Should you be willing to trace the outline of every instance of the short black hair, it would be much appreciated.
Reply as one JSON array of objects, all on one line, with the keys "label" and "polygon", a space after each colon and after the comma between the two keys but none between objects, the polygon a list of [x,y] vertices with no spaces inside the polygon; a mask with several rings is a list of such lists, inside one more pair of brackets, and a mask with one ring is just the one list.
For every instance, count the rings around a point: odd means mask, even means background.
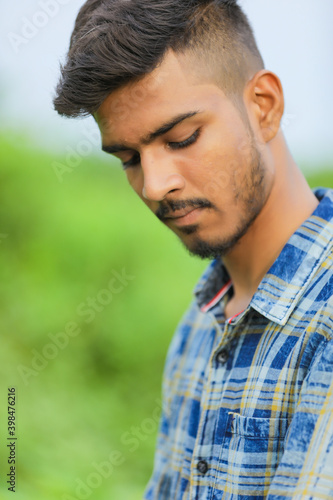
[{"label": "short black hair", "polygon": [[236,0],[88,0],[79,11],[71,38],[69,51],[65,65],[61,67],[61,76],[56,89],[54,105],[59,114],[71,117],[83,116],[95,113],[109,94],[128,83],[138,80],[153,71],[161,62],[166,53],[170,49],[177,53],[193,54],[200,62],[198,66],[215,75],[221,87],[227,95],[235,94],[243,87],[253,71],[258,71],[264,67],[249,21]]}]

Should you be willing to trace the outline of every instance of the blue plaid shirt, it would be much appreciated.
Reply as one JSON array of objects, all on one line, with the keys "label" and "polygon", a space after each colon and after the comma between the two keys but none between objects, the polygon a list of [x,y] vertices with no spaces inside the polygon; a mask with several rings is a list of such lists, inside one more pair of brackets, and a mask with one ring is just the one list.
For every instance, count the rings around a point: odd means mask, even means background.
[{"label": "blue plaid shirt", "polygon": [[246,311],[226,321],[223,312],[232,285],[220,259],[213,261],[201,279],[195,291],[195,299],[177,330],[167,356],[163,386],[164,402],[153,475],[144,495],[146,500],[288,499],[333,499],[333,191],[322,189],[315,191],[320,203],[311,217],[294,233],[261,283]]}]

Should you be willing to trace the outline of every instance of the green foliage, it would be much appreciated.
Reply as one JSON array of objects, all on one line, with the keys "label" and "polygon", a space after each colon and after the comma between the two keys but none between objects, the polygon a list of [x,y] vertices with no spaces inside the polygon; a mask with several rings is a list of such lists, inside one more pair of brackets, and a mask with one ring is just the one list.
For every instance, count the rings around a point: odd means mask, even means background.
[{"label": "green foliage", "polygon": [[[113,452],[119,452],[121,457],[114,469],[91,494],[92,499],[121,498],[127,500],[139,500],[151,473],[157,427],[162,370],[168,345],[176,325],[190,300],[193,287],[205,264],[189,257],[176,238],[168,233],[131,192],[120,169],[106,159],[97,163],[94,159],[83,159],[77,169],[64,173],[61,183],[55,172],[53,156],[30,150],[17,137],[15,141],[1,139],[1,180],[0,245],[2,278],[0,288],[1,311],[0,326],[2,332],[0,402],[0,477],[4,478],[8,471],[6,450],[3,444],[6,437],[6,420],[5,403],[7,386],[15,386],[17,391],[18,481],[17,498],[44,500],[62,499],[64,492],[76,498],[77,479],[84,481],[97,470],[93,463],[109,462]],[[115,271],[121,274],[124,270],[131,278],[120,293],[104,293]],[[54,338],[63,336],[69,322],[76,324],[81,333],[69,339],[66,348],[56,348]],[[96,301],[97,311],[86,302],[99,297],[105,302]],[[7,487],[3,479],[0,483],[0,495]],[[119,280],[115,286],[121,288]]]},{"label": "green foliage", "polygon": [[[10,498],[4,478],[8,472],[6,440],[7,436],[7,387],[16,387],[17,449],[17,499],[51,500],[83,498],[83,490],[77,490],[79,484],[89,485],[85,498],[139,500],[151,473],[160,404],[160,387],[165,355],[176,325],[191,299],[194,285],[207,264],[189,256],[175,237],[156,220],[130,190],[122,173],[110,160],[83,159],[76,168],[67,170],[58,180],[53,161],[64,164],[66,160],[29,149],[22,138],[8,139],[2,138],[0,142],[1,156],[1,174],[0,248],[2,276],[0,290],[2,341],[0,359],[0,498]],[[309,180],[312,185],[332,185],[331,174],[320,173]],[[109,291],[111,278],[118,291]],[[115,272],[126,276],[120,282]]]}]

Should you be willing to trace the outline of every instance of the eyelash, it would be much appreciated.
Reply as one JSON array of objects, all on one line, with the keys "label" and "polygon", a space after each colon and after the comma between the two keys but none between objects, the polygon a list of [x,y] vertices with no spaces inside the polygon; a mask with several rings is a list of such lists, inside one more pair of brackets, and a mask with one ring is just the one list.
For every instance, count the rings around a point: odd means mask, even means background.
[{"label": "eyelash", "polygon": [[140,157],[139,153],[136,153],[130,160],[126,162],[122,162],[123,169],[125,169],[125,170],[130,167],[134,166],[140,162]]},{"label": "eyelash", "polygon": [[[183,141],[179,142],[170,142],[168,143],[168,147],[173,150],[184,149],[195,143],[200,135],[201,129],[198,129],[188,138]],[[137,152],[129,161],[125,162],[122,163],[123,168],[126,169],[134,166],[140,162],[140,156]]]},{"label": "eyelash", "polygon": [[182,149],[187,147],[195,143],[198,138],[200,134],[201,129],[197,129],[190,137],[183,141],[179,142],[171,142],[167,145],[172,149],[176,150],[178,149]]}]

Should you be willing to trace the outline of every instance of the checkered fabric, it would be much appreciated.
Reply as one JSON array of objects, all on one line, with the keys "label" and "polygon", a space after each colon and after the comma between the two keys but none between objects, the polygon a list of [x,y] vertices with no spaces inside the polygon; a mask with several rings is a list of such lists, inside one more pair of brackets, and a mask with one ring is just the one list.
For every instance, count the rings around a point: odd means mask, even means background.
[{"label": "checkered fabric", "polygon": [[195,299],[177,330],[167,356],[163,386],[163,408],[153,474],[145,493],[145,500],[298,499],[333,499],[333,190],[320,189],[315,192],[320,202],[312,216],[294,233],[261,283],[246,310],[232,319],[225,319],[223,311],[233,286],[220,260],[212,261],[195,290]]}]

